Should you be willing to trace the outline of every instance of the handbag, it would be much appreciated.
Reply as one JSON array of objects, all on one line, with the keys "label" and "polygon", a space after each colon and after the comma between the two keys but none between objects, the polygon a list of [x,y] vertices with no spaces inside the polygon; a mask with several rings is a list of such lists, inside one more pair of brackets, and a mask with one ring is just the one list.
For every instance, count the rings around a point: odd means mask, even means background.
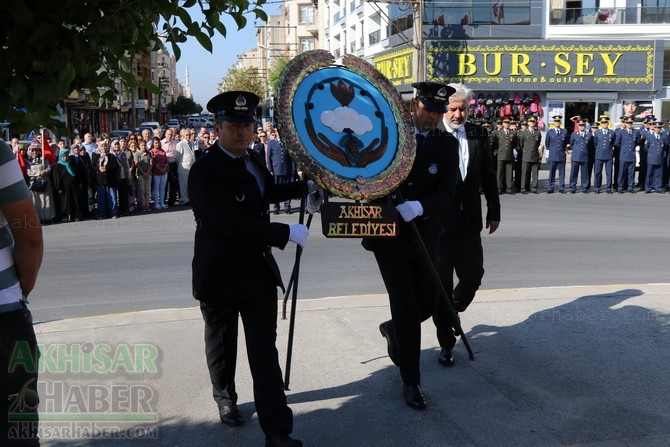
[{"label": "handbag", "polygon": [[36,192],[45,192],[47,189],[47,181],[46,179],[37,177],[33,180],[32,181],[29,187],[30,190]]}]

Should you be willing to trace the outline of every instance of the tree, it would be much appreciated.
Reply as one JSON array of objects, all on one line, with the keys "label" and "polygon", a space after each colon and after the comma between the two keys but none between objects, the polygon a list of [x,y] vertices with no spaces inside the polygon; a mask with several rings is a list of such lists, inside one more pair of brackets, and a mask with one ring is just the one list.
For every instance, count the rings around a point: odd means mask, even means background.
[{"label": "tree", "polygon": [[230,68],[226,74],[218,85],[218,91],[220,92],[232,90],[243,90],[253,92],[261,98],[263,98],[265,89],[264,86],[264,78],[257,68]]},{"label": "tree", "polygon": [[277,92],[277,86],[278,80],[282,70],[288,63],[290,59],[286,56],[280,56],[274,60],[271,66],[268,76],[268,81],[270,85],[270,89],[276,96]]},{"label": "tree", "polygon": [[199,113],[204,109],[201,105],[196,103],[192,98],[187,98],[183,96],[179,96],[174,103],[169,104],[167,107],[170,111],[172,116],[179,115],[187,115],[195,113]]},{"label": "tree", "polygon": [[[0,120],[7,119],[14,131],[24,131],[41,126],[57,127],[59,122],[52,119],[67,96],[75,90],[85,92],[94,100],[104,99],[111,103],[115,94],[114,81],[120,78],[127,89],[135,89],[138,85],[133,62],[136,54],[148,54],[169,44],[176,59],[180,57],[179,45],[192,36],[207,50],[212,51],[211,39],[217,32],[225,37],[227,30],[220,20],[221,13],[232,16],[239,30],[247,24],[244,14],[249,12],[265,22],[268,15],[260,8],[267,0],[191,0],[53,0],[1,0],[0,15],[3,19],[0,31]],[[192,20],[190,13],[199,11],[205,16],[202,21]],[[143,85],[157,94],[158,86],[148,83]]]}]

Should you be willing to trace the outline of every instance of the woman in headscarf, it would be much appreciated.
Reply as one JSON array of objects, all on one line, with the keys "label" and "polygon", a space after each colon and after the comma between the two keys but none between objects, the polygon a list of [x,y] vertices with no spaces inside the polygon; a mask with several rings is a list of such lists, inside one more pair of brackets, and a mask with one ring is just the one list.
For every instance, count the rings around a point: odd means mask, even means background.
[{"label": "woman in headscarf", "polygon": [[[37,144],[32,144],[30,150],[31,156],[29,164],[27,168],[27,174],[29,178],[29,183],[32,194],[33,201],[35,205],[39,219],[44,224],[52,223],[55,216],[55,208],[52,196],[52,183],[50,177],[52,167],[48,161],[42,157],[40,146]],[[42,181],[46,182],[43,187],[34,186]]]},{"label": "woman in headscarf", "polygon": [[75,171],[71,165],[69,151],[66,149],[60,149],[58,156],[58,160],[53,168],[52,177],[54,182],[54,186],[59,196],[59,201],[61,209],[62,222],[77,221],[81,220],[81,214],[79,202],[79,191],[82,186],[79,178],[76,177]]}]

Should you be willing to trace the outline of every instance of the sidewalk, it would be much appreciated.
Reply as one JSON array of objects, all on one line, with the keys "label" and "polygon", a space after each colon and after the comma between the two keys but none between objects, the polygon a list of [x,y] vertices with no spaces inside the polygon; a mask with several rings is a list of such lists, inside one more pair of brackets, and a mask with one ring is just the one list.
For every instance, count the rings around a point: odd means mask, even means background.
[{"label": "sidewalk", "polygon": [[[288,401],[295,414],[294,435],[308,446],[534,446],[650,447],[670,445],[670,414],[668,372],[670,361],[670,284],[619,285],[480,291],[473,305],[462,316],[463,327],[477,358],[469,362],[463,344],[456,344],[456,366],[448,369],[437,364],[438,347],[432,322],[423,324],[421,381],[429,406],[425,412],[413,411],[403,403],[399,373],[386,355],[386,345],[377,328],[390,315],[386,295],[299,300]],[[154,445],[177,447],[198,446],[262,446],[264,439],[255,414],[243,335],[239,337],[237,385],[240,409],[247,423],[238,429],[220,425],[205,366],[202,318],[198,308],[141,312],[49,322],[36,325],[38,341],[48,347],[59,342],[82,348],[78,370],[73,356],[65,359],[66,372],[59,372],[57,359],[41,376],[41,412],[44,446],[103,446]],[[58,412],[73,414],[82,409],[89,413],[126,413],[132,422],[97,422],[98,435],[104,426],[132,427],[123,436],[157,435],[157,439],[82,439],[91,422],[48,422]],[[118,356],[98,372],[87,372],[105,343],[110,346],[109,357]],[[278,320],[278,347],[284,368],[288,321]],[[122,391],[100,397],[114,385]]]}]

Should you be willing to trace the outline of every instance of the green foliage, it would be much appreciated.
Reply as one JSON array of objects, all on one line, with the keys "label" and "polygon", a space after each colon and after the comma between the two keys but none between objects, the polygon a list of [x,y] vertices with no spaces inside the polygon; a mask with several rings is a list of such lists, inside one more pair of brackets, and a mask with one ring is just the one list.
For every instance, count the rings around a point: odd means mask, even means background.
[{"label": "green foliage", "polygon": [[281,56],[274,59],[269,72],[268,77],[270,88],[274,95],[277,95],[277,88],[278,80],[282,70],[288,63],[290,59],[286,56]]},{"label": "green foliage", "polygon": [[[267,0],[185,0],[45,0],[1,0],[0,15],[3,19],[0,33],[0,120],[7,119],[13,131],[19,132],[42,126],[57,126],[58,122],[52,119],[67,96],[75,90],[86,93],[95,101],[104,99],[110,102],[114,99],[114,79],[121,79],[127,89],[136,88],[138,83],[132,62],[136,54],[148,54],[169,45],[177,60],[180,56],[179,46],[192,36],[207,50],[212,51],[211,38],[217,33],[225,37],[227,30],[220,20],[221,13],[232,17],[239,29],[248,23],[244,14],[250,12],[264,22],[268,17],[261,7]],[[192,20],[190,12],[202,11],[204,18],[201,22]],[[30,113],[20,112],[16,108],[26,108]],[[157,91],[157,86],[151,86],[151,91]],[[160,30],[155,27],[162,23]]]},{"label": "green foliage", "polygon": [[169,104],[167,107],[170,111],[172,116],[181,115],[187,115],[197,113],[201,113],[203,109],[201,105],[197,103],[191,98],[187,98],[183,96],[179,96],[174,103]]},{"label": "green foliage", "polygon": [[218,86],[218,91],[221,92],[233,90],[243,90],[253,92],[261,98],[263,98],[265,89],[264,86],[265,82],[264,78],[257,68],[244,68],[240,69],[236,68],[230,68]]}]

